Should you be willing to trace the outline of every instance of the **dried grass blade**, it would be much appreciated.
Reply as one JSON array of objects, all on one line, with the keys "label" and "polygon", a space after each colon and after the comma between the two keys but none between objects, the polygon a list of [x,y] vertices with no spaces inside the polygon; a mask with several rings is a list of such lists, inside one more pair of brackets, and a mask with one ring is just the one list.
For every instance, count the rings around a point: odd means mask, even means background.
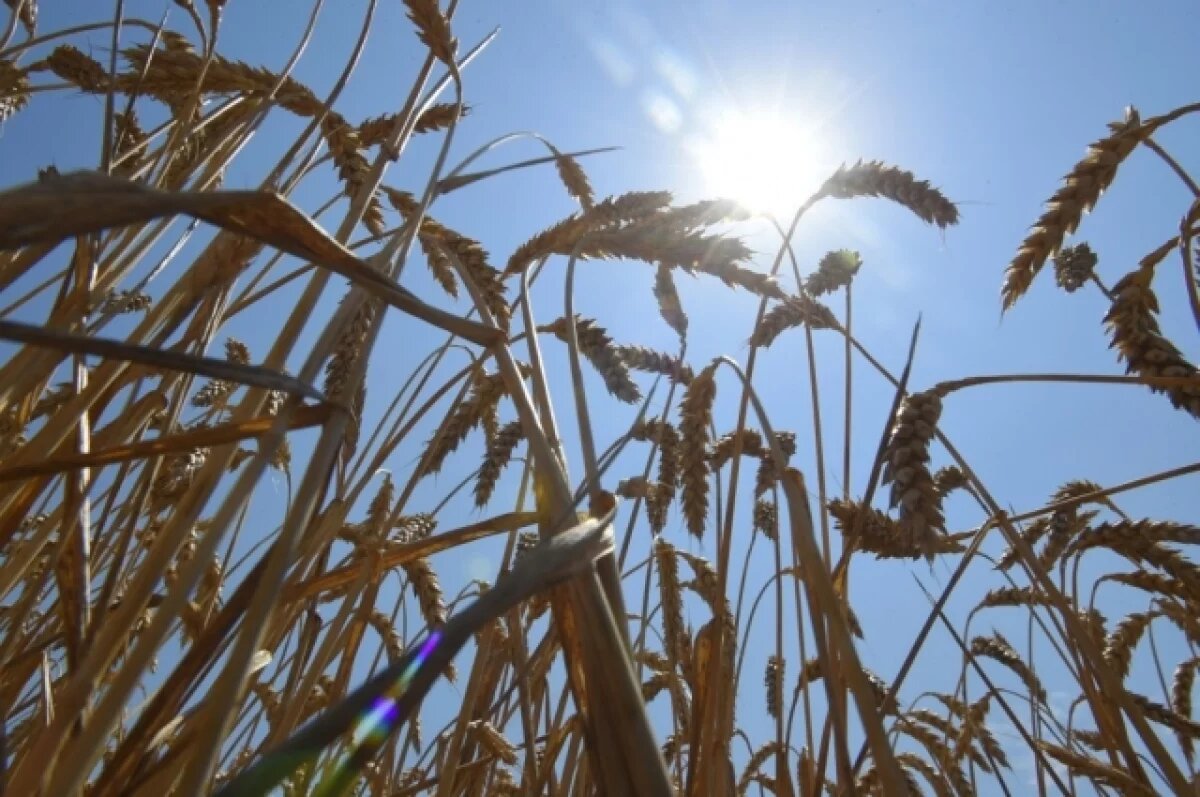
[{"label": "dried grass blade", "polygon": [[0,193],[0,250],[51,241],[183,213],[250,237],[326,268],[364,287],[394,307],[479,345],[491,345],[501,334],[482,325],[429,306],[363,262],[280,195],[261,191],[166,192],[118,178],[87,172],[77,172],[44,182],[29,184]]},{"label": "dried grass blade", "polygon": [[293,377],[261,367],[237,364],[229,361],[168,351],[102,338],[67,333],[12,321],[0,320],[0,338],[6,339],[76,354],[85,354],[126,361],[163,369],[200,375],[272,390],[278,390],[323,402],[325,397],[314,388]]},{"label": "dried grass blade", "polygon": [[[243,422],[234,422],[182,433],[161,438],[114,446],[79,454],[70,453],[48,458],[30,465],[0,468],[0,483],[57,473],[78,468],[92,468],[150,457],[190,451],[197,448],[211,447],[259,436],[267,432],[274,421],[273,416],[262,416]],[[288,426],[290,430],[307,428],[321,424],[329,417],[331,407],[327,404],[300,406],[291,417]]]}]

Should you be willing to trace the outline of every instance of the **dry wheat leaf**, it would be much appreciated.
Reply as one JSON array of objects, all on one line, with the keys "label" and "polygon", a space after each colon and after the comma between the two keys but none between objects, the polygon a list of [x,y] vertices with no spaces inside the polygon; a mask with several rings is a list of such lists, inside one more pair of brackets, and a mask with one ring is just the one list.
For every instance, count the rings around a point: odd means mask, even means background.
[{"label": "dry wheat leaf", "polygon": [[276,193],[256,191],[165,192],[130,181],[93,172],[75,172],[49,180],[32,183],[0,193],[0,250],[53,241],[178,214],[189,215],[227,230],[243,234],[346,277],[398,309],[480,345],[488,345],[499,339],[498,331],[427,305],[368,265],[327,234],[319,225]]},{"label": "dry wheat leaf", "polygon": [[163,369],[191,373],[272,390],[278,390],[324,402],[324,397],[319,391],[294,377],[261,367],[239,364],[225,360],[174,352],[85,335],[77,335],[12,321],[0,321],[0,338],[77,354],[85,354],[137,363]]},{"label": "dry wheat leaf", "polygon": [[[50,457],[30,465],[0,468],[0,483],[56,473],[79,468],[91,468],[149,457],[178,453],[235,442],[264,434],[276,420],[273,416],[261,416],[246,421],[229,423],[161,438],[114,446],[83,453],[71,453]],[[321,424],[328,418],[332,407],[327,404],[301,406],[290,416],[288,430],[302,429]]]}]

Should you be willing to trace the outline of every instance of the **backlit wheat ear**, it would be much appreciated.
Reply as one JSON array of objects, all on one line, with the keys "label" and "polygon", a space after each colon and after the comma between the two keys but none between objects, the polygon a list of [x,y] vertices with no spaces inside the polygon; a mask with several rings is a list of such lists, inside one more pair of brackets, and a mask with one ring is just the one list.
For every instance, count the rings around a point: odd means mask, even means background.
[{"label": "backlit wheat ear", "polygon": [[500,474],[510,461],[513,451],[523,438],[523,428],[520,421],[512,421],[501,428],[488,445],[474,490],[476,507],[484,507],[491,498]]},{"label": "backlit wheat ear", "polygon": [[883,457],[882,484],[892,484],[890,503],[899,507],[899,524],[910,544],[931,560],[937,545],[937,533],[944,530],[941,500],[929,468],[929,450],[942,409],[942,398],[935,390],[906,396],[900,406]]},{"label": "backlit wheat ear", "polygon": [[[779,479],[779,473],[774,459],[770,454],[769,450],[763,449],[759,455],[760,461],[756,472],[754,496],[759,498],[766,494],[775,484]],[[795,433],[787,431],[774,431],[775,442],[784,457],[784,465],[788,463],[797,450]]]},{"label": "backlit wheat ear", "polygon": [[[1193,528],[1182,524],[1141,522],[1136,524],[1126,523],[1102,524],[1090,533],[1079,537],[1071,547],[1070,553],[1080,553],[1092,548],[1103,547],[1118,553],[1135,562],[1149,564],[1161,569],[1180,582],[1193,601],[1200,601],[1200,569],[1177,550],[1160,543],[1154,535],[1162,535],[1162,539],[1186,541],[1194,540]],[[1136,533],[1142,529],[1146,531],[1145,536]]]},{"label": "backlit wheat ear", "polygon": [[806,279],[804,286],[805,292],[814,297],[833,292],[850,284],[862,264],[861,256],[855,251],[844,249],[827,252],[820,260],[817,270]]},{"label": "backlit wheat ear", "polygon": [[828,308],[806,295],[788,297],[771,308],[763,317],[750,338],[751,346],[769,347],[784,330],[806,325],[813,329],[838,329],[839,325],[832,313]]},{"label": "backlit wheat ear", "polygon": [[710,466],[715,472],[726,465],[733,455],[735,447],[740,443],[743,456],[758,458],[763,456],[766,452],[761,434],[757,430],[751,429],[744,429],[723,435],[715,441],[709,454]]},{"label": "backlit wheat ear", "polygon": [[679,580],[675,548],[659,536],[654,543],[653,552],[658,572],[659,593],[662,607],[664,644],[673,669],[677,670],[690,677],[692,655],[690,638],[684,625],[682,603],[682,592]]},{"label": "backlit wheat ear", "polygon": [[[456,121],[464,117],[470,112],[470,107],[463,105],[459,115],[457,103],[443,103],[431,106],[420,114],[413,129],[413,133],[426,133],[447,128]],[[358,137],[363,147],[375,146],[385,142],[399,119],[399,114],[385,114],[364,120],[357,128]]]},{"label": "backlit wheat ear", "polygon": [[955,205],[926,181],[917,180],[913,173],[875,161],[860,161],[854,165],[840,167],[817,192],[818,197],[850,198],[859,197],[883,197],[902,205],[926,222],[944,228],[957,223],[959,214]]},{"label": "backlit wheat ear", "polygon": [[555,151],[555,166],[560,179],[570,195],[577,200],[585,210],[590,209],[594,203],[594,194],[585,172],[575,158]]},{"label": "backlit wheat ear", "polygon": [[688,318],[683,309],[680,298],[669,267],[661,264],[657,267],[653,294],[657,300],[660,313],[669,326],[682,338],[686,338],[688,326]]},{"label": "backlit wheat ear", "polygon": [[[576,334],[580,350],[602,377],[609,392],[624,403],[635,403],[641,398],[641,391],[630,376],[628,366],[621,356],[619,347],[615,345],[605,329],[593,319],[577,317],[575,322]],[[569,342],[569,331],[567,319],[561,318],[539,329],[552,334],[563,342]]]},{"label": "backlit wheat ear", "polygon": [[[1171,709],[1178,715],[1190,721],[1192,717],[1193,702],[1192,695],[1197,666],[1200,666],[1200,658],[1194,657],[1179,664],[1174,673],[1171,690]],[[1180,745],[1189,761],[1194,758],[1194,738],[1190,733],[1180,732],[1176,734]]]},{"label": "backlit wheat ear", "polygon": [[[1178,348],[1162,335],[1156,316],[1159,309],[1158,300],[1151,287],[1155,265],[1171,250],[1165,245],[1144,258],[1139,268],[1122,278],[1112,289],[1114,300],[1104,321],[1112,336],[1112,345],[1126,363],[1128,372],[1149,377],[1197,377],[1197,368],[1186,360]],[[1170,387],[1150,386],[1152,392],[1165,393],[1174,406],[1200,419],[1200,384]]]},{"label": "backlit wheat ear", "polygon": [[939,554],[961,553],[965,548],[962,544],[943,535],[937,535],[921,544],[906,531],[901,524],[876,509],[841,499],[834,499],[827,505],[838,531],[843,534],[847,545],[853,545],[855,549],[874,554],[879,558],[917,558],[930,553]]},{"label": "backlit wheat ear", "polygon": [[680,407],[680,461],[683,469],[681,475],[683,512],[689,532],[697,538],[702,538],[708,514],[709,470],[706,456],[708,448],[713,406],[716,395],[715,365],[710,365],[698,374],[685,391]]},{"label": "backlit wheat ear", "polygon": [[1130,698],[1146,715],[1150,719],[1171,729],[1178,734],[1182,734],[1193,740],[1200,738],[1200,725],[1180,715],[1171,709],[1142,695],[1130,692]]},{"label": "backlit wheat ear", "polygon": [[454,66],[458,42],[451,33],[448,20],[438,7],[437,0],[405,0],[409,17],[417,28],[419,40],[429,48],[431,54],[446,65]]},{"label": "backlit wheat ear", "polygon": [[992,637],[977,637],[972,640],[970,648],[973,655],[988,657],[1004,665],[1021,679],[1034,697],[1044,704],[1046,700],[1046,693],[1036,673],[1026,664],[1008,641],[998,631],[994,631]]},{"label": "backlit wheat ear", "polygon": [[497,403],[506,391],[501,374],[475,376],[469,395],[452,408],[428,445],[418,467],[420,474],[427,475],[439,471],[446,457],[455,450],[471,431],[482,423],[485,417],[493,412]]},{"label": "backlit wheat ear", "polygon": [[1048,258],[1058,252],[1067,236],[1075,232],[1084,214],[1092,209],[1102,194],[1114,180],[1119,166],[1153,130],[1152,126],[1143,126],[1137,112],[1130,109],[1123,121],[1110,124],[1110,135],[1090,145],[1086,155],[1066,176],[1063,184],[1047,202],[1045,211],[1020,246],[1016,256],[1007,268],[1002,289],[1002,307],[1007,311],[1025,293]]},{"label": "backlit wheat ear", "polygon": [[682,385],[687,385],[695,375],[690,366],[677,357],[637,345],[623,345],[615,347],[615,351],[620,360],[632,369],[666,376],[672,381]]},{"label": "backlit wheat ear", "polygon": [[1128,674],[1134,649],[1157,614],[1152,612],[1132,613],[1123,619],[1109,636],[1104,647],[1103,654],[1106,661],[1113,670],[1123,680]]},{"label": "backlit wheat ear", "polygon": [[[502,329],[507,330],[511,314],[501,276],[488,262],[489,256],[480,243],[449,228],[427,215],[422,220],[418,237],[432,274],[445,291],[452,296],[459,295],[452,256],[464,268],[483,297],[486,305]],[[390,203],[406,220],[410,220],[421,208],[412,194],[385,186],[383,190]]]},{"label": "backlit wheat ear", "polygon": [[1041,751],[1063,764],[1073,775],[1091,779],[1114,789],[1121,794],[1136,797],[1153,797],[1154,793],[1147,785],[1139,782],[1123,771],[1093,758],[1088,757],[1063,747],[1041,740],[1035,740]]},{"label": "backlit wheat ear", "polygon": [[1016,606],[1054,606],[1054,602],[1050,597],[1032,587],[1002,587],[988,591],[977,605],[977,608]]}]

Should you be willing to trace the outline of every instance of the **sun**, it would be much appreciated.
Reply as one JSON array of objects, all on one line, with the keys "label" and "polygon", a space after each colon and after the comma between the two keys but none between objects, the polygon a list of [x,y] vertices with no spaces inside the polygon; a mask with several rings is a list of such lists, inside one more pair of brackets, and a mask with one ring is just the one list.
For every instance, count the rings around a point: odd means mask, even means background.
[{"label": "sun", "polygon": [[832,172],[825,135],[815,125],[805,124],[803,119],[777,112],[748,109],[740,111],[728,111],[717,114],[710,126],[692,139],[687,146],[707,194],[736,200],[752,211],[772,214],[782,220],[791,215],[821,184]]}]

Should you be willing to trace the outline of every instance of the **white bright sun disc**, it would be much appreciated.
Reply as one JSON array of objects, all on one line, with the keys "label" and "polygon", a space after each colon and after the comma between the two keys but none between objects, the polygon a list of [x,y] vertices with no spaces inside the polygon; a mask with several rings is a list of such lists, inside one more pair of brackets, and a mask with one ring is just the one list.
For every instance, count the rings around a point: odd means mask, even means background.
[{"label": "white bright sun disc", "polygon": [[711,195],[735,199],[753,211],[772,213],[778,217],[787,217],[817,189],[830,172],[826,149],[821,136],[814,127],[804,125],[802,118],[791,119],[779,113],[748,111],[721,114],[710,128],[692,140],[689,149],[702,178],[705,191]]}]

